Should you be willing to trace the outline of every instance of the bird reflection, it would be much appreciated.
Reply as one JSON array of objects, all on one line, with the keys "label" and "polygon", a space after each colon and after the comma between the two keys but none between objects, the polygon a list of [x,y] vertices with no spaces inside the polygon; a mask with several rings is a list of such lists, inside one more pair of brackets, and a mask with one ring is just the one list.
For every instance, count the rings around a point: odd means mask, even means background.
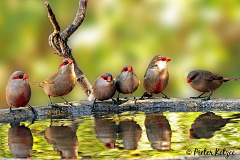
[{"label": "bird reflection", "polygon": [[139,141],[141,137],[142,131],[141,127],[133,120],[126,119],[122,121],[121,120],[118,126],[119,128],[119,139],[123,140],[124,148],[128,150],[136,150],[138,145],[138,141]]},{"label": "bird reflection", "polygon": [[33,137],[30,129],[24,125],[21,125],[20,127],[20,122],[18,123],[11,124],[11,128],[9,128],[8,135],[8,144],[12,153],[15,158],[29,158],[31,157],[31,153],[33,144]]},{"label": "bird reflection", "polygon": [[152,143],[151,145],[153,149],[156,149],[162,151],[167,151],[171,150],[171,139],[172,133],[170,125],[168,121],[165,116],[161,113],[153,113],[151,114],[146,114],[145,123],[145,125],[147,133],[148,140]]},{"label": "bird reflection", "polygon": [[68,126],[51,126],[46,128],[45,134],[45,138],[46,138],[48,143],[53,145],[54,150],[57,151],[58,155],[61,156],[62,159],[66,159],[70,158],[72,159],[76,159],[78,155],[78,151],[79,145],[78,140],[76,135],[77,127],[78,129],[78,124],[76,123],[74,123]]},{"label": "bird reflection", "polygon": [[220,116],[218,115],[214,115],[216,114],[212,112],[208,112],[204,114],[203,114],[196,118],[196,119],[192,125],[190,131],[190,138],[196,139],[205,138],[209,138],[213,137],[213,133],[218,130],[222,130],[220,129],[225,126],[229,119],[224,119]]},{"label": "bird reflection", "polygon": [[117,137],[117,126],[114,120],[108,117],[95,117],[94,122],[94,129],[96,136],[97,134],[96,138],[100,140],[99,141],[103,143],[105,147],[111,149],[111,148],[115,148],[115,145]]}]

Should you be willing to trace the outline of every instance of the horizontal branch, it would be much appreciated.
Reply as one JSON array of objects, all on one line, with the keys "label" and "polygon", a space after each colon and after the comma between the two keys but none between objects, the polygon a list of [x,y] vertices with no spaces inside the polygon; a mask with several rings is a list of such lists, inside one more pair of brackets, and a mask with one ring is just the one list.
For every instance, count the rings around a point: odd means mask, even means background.
[{"label": "horizontal branch", "polygon": [[[93,102],[85,101],[72,102],[72,106],[62,103],[58,103],[59,107],[53,108],[47,105],[39,106],[32,106],[38,113],[37,119],[66,118],[78,118],[81,116],[100,114],[117,114],[128,111],[135,111],[148,113],[163,112],[167,111],[172,112],[199,112],[222,111],[231,111],[240,112],[240,98],[232,98],[212,99],[207,101],[203,101],[194,99],[184,98],[170,98],[172,99],[154,98],[156,99],[137,100],[136,105],[134,100],[129,100],[121,99],[122,104],[118,106],[116,104],[112,104],[112,101],[105,101],[97,103],[98,107],[92,108]],[[35,117],[31,110],[26,107],[22,108],[14,108],[14,115],[9,112],[9,109],[0,109],[0,123],[4,123],[11,122],[31,120]]]}]

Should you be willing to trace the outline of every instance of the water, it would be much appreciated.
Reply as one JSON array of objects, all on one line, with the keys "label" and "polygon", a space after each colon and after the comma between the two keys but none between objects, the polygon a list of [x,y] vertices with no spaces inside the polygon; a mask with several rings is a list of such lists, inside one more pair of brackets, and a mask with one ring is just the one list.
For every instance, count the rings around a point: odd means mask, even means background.
[{"label": "water", "polygon": [[186,156],[186,151],[190,149],[193,155],[195,147],[200,150],[206,149],[214,151],[217,148],[222,150],[225,148],[229,151],[235,151],[240,148],[239,137],[239,132],[240,128],[239,119],[240,115],[236,112],[171,112],[155,113],[133,112],[124,112],[120,114],[99,114],[88,116],[78,117],[78,119],[53,119],[52,122],[48,119],[43,120],[39,119],[33,122],[29,121],[11,124],[1,124],[1,128],[0,143],[2,150],[0,150],[0,157],[10,158],[17,157],[28,157],[39,159],[82,158],[156,158],[177,156],[182,155]]}]

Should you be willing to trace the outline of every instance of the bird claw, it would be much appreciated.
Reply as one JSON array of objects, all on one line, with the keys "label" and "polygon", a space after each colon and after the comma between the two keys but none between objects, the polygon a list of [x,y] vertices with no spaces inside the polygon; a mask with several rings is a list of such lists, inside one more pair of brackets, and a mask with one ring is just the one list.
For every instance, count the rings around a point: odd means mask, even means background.
[{"label": "bird claw", "polygon": [[59,105],[55,104],[48,104],[48,106],[55,107],[59,108]]},{"label": "bird claw", "polygon": [[169,97],[165,96],[161,98],[170,99],[170,97]]},{"label": "bird claw", "polygon": [[189,98],[196,99],[203,99],[208,97],[209,96],[205,96],[203,97],[191,97]]}]

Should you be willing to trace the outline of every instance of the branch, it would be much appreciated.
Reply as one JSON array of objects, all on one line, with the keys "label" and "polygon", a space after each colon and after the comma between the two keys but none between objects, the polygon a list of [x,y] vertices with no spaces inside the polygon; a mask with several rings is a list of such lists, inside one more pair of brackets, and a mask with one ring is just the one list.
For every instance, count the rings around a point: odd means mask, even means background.
[{"label": "branch", "polygon": [[79,5],[78,11],[74,20],[72,24],[70,24],[68,28],[64,30],[61,34],[62,39],[66,40],[67,41],[70,36],[75,32],[82,23],[85,17],[86,9],[88,0],[80,0]]},{"label": "branch", "polygon": [[82,23],[84,19],[86,11],[86,8],[88,0],[80,0],[79,4],[79,8],[76,16],[72,24],[64,31],[60,34],[60,27],[52,10],[48,2],[46,0],[45,3],[46,9],[48,12],[48,16],[53,26],[54,30],[54,31],[49,37],[49,45],[55,50],[57,55],[64,59],[65,58],[71,58],[73,61],[75,67],[75,71],[77,78],[77,80],[83,89],[86,95],[89,96],[92,94],[92,87],[90,83],[83,73],[80,69],[71,52],[71,50],[68,46],[67,41],[70,36],[75,32]]}]

